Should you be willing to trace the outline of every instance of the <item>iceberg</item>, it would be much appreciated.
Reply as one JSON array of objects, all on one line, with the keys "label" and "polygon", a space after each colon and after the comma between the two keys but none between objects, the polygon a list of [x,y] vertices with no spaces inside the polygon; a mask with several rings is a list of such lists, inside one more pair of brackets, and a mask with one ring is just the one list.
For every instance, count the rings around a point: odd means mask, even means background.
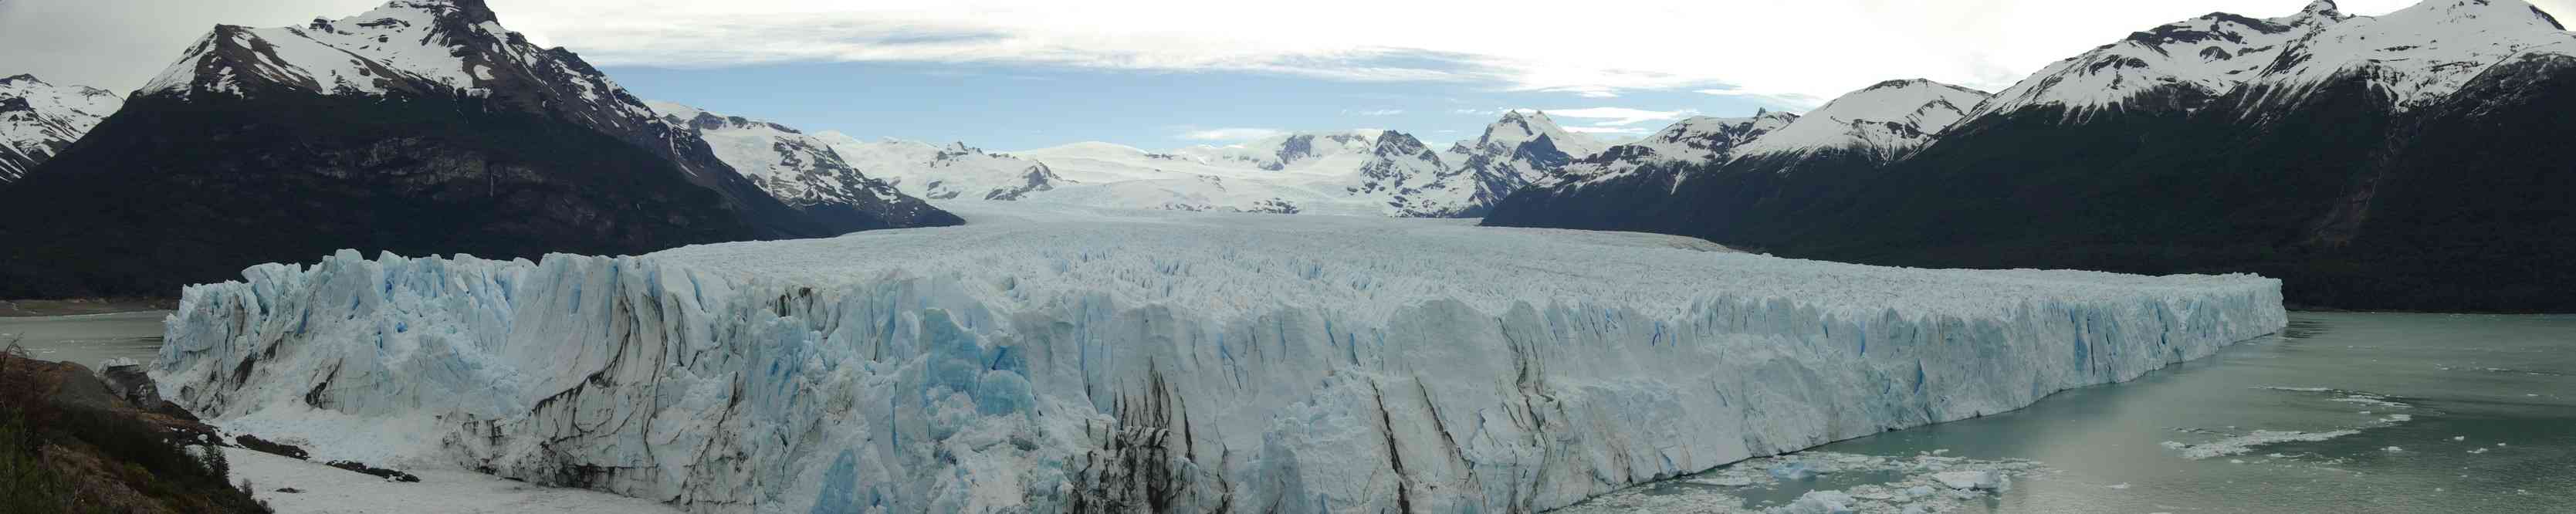
[{"label": "iceberg", "polygon": [[187,287],[152,372],[165,396],[226,429],[303,442],[316,458],[459,467],[530,482],[595,489],[705,512],[1037,511],[1524,512],[1560,507],[1626,486],[1868,434],[2013,410],[2058,390],[2130,379],[2285,327],[2279,281],[2251,275],[2153,277],[2077,271],[1906,269],[1775,258],[1663,235],[1483,227],[1442,220],[1125,211],[1004,202],[954,202],[969,226],[864,232],[830,239],[700,245],[623,258],[552,254],[538,261],[336,253],[312,265],[266,264],[245,270],[241,281]]}]

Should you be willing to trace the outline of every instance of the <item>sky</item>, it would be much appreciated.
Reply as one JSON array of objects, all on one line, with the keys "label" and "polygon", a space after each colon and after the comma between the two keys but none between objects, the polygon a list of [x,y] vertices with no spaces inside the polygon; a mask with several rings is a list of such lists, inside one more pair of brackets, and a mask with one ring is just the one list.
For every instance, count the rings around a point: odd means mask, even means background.
[{"label": "sky", "polygon": [[[1611,140],[1635,138],[1692,115],[1743,116],[1762,109],[1799,111],[1886,79],[1925,78],[1995,92],[2052,62],[2154,26],[2220,10],[2267,18],[2297,12],[2308,0],[1687,0],[1550,3],[1342,0],[1267,3],[1188,0],[487,0],[505,25],[544,45],[569,47],[641,96],[820,131],[942,142],[959,141],[993,150],[1027,149],[1083,141],[1105,141],[1152,149],[1239,142],[1289,131],[1394,129],[1437,143],[1472,137],[1505,109],[1542,109],[1570,129]],[[0,0],[0,76],[31,72],[51,82],[129,91],[149,79],[214,24],[281,26],[363,13],[381,0]],[[2413,4],[2413,0],[2345,0],[2348,14],[2381,14]],[[2576,0],[2532,0],[2565,20],[2576,13]]]}]

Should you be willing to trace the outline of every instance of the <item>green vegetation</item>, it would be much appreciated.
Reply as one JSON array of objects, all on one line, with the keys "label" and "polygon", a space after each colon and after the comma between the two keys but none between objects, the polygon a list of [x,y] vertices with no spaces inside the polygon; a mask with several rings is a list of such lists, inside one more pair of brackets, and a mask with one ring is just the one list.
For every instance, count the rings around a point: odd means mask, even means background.
[{"label": "green vegetation", "polygon": [[83,369],[30,359],[13,346],[0,354],[0,513],[95,512],[264,513],[271,511],[244,489],[228,484],[229,464],[221,451],[206,445],[201,456],[187,447],[211,441],[199,431],[163,423],[125,405],[107,409],[55,403],[51,398],[64,373],[80,373]]}]

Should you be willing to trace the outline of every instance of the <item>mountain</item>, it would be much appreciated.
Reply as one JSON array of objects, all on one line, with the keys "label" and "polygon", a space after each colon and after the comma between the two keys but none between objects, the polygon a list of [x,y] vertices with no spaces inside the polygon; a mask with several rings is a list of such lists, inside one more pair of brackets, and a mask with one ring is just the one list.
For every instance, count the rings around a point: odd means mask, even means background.
[{"label": "mountain", "polygon": [[1573,161],[1601,151],[1601,142],[1563,129],[1543,113],[1508,112],[1476,138],[1437,148],[1408,133],[1378,130],[1292,133],[1230,146],[1196,146],[1163,153],[1106,143],[1084,143],[1016,152],[1010,155],[1040,161],[1072,184],[1047,193],[1028,195],[1032,200],[1106,207],[1178,210],[1431,217],[1472,217],[1482,214],[1511,191],[1560,172]]},{"label": "mountain", "polygon": [[687,244],[737,240],[831,236],[858,230],[959,223],[956,217],[900,195],[882,203],[782,202],[726,163],[694,127],[670,123],[569,50],[540,48],[504,28],[482,0],[399,0],[353,17],[274,29],[218,25],[89,134],[0,194],[0,239],[13,241],[0,274],[0,296],[169,295],[178,285],[231,278],[250,263],[306,261],[344,247],[418,254],[468,253],[498,257],[534,257],[550,252],[637,253]]},{"label": "mountain", "polygon": [[11,183],[39,164],[58,154],[122,105],[124,99],[106,90],[79,86],[57,86],[42,81],[31,75],[21,75],[0,79],[0,185]]},{"label": "mountain", "polygon": [[1723,162],[1735,156],[1734,148],[1787,126],[1798,119],[1797,114],[1762,110],[1749,118],[1728,118],[1697,116],[1685,119],[1637,141],[1610,147],[1594,155],[1569,163],[1562,174],[1574,178],[1592,178],[1631,171],[1642,165],[1662,162],[1707,163]]},{"label": "mountain", "polygon": [[1389,131],[1378,138],[1367,162],[1361,165],[1356,182],[1344,189],[1351,199],[1371,204],[1384,204],[1384,215],[1399,217],[1472,217],[1478,215],[1493,201],[1499,199],[1518,178],[1509,168],[1493,170],[1462,163],[1454,153],[1448,160],[1414,137],[1400,132]]},{"label": "mountain", "polygon": [[667,102],[649,101],[645,104],[661,115],[663,123],[693,131],[697,138],[706,141],[715,156],[769,195],[799,209],[843,208],[863,212],[921,213],[933,210],[919,199],[901,193],[892,185],[858,170],[835,150],[832,138],[810,135],[780,124],[734,116],[721,115],[685,105]]},{"label": "mountain", "polygon": [[2286,279],[2288,300],[2301,305],[2342,308],[2459,311],[2576,311],[2576,272],[2553,265],[2576,256],[2576,153],[2559,135],[2576,128],[2561,114],[2576,105],[2576,37],[2549,15],[2518,0],[2434,0],[2378,17],[2352,16],[2323,0],[2287,17],[2261,19],[2222,13],[2152,28],[2053,65],[2007,89],[1923,146],[1876,173],[1843,174],[1835,181],[1770,180],[1744,187],[1742,195],[1698,197],[1707,209],[1731,212],[1725,220],[1607,216],[1588,209],[1667,194],[1639,189],[1580,203],[1535,201],[1499,225],[1614,227],[1691,235],[1787,255],[1880,264],[1946,267],[2067,267],[2145,273],[2248,271]]},{"label": "mountain", "polygon": [[1488,225],[1576,228],[1674,233],[1755,246],[1741,231],[1768,233],[1772,227],[1793,225],[1822,200],[1813,192],[1868,178],[1921,149],[1986,98],[1985,92],[1920,79],[1887,81],[1842,96],[1804,115],[1763,111],[1750,118],[1692,118],[1638,142],[1617,146],[1573,163],[1557,177],[1514,192],[1485,217]]},{"label": "mountain", "polygon": [[1048,191],[1071,182],[1057,176],[1046,164],[1005,154],[992,153],[958,142],[943,147],[920,142],[890,139],[874,142],[863,142],[839,132],[826,132],[816,135],[853,167],[908,194],[932,200],[958,199],[1017,200]]},{"label": "mountain", "polygon": [[2225,93],[2267,72],[2291,46],[2326,28],[2350,20],[2332,1],[2319,1],[2290,17],[2258,19],[2227,13],[2214,13],[2141,31],[2078,56],[2054,63],[2015,85],[1996,94],[1995,100],[1979,108],[1971,117],[2041,108],[2061,111],[2066,121],[2081,121],[2092,115],[2184,109]]},{"label": "mountain", "polygon": [[1480,174],[1509,182],[1504,192],[1550,176],[1575,160],[1601,153],[1608,146],[1595,139],[1565,130],[1543,112],[1524,113],[1509,110],[1498,121],[1489,125],[1477,139],[1455,143],[1448,151],[1458,166],[1473,170]]},{"label": "mountain", "polygon": [[1331,132],[1299,132],[1269,137],[1237,145],[1221,146],[1201,145],[1169,152],[1173,157],[1193,160],[1212,165],[1246,165],[1266,171],[1283,171],[1290,168],[1331,167],[1336,158],[1363,156],[1372,150],[1381,131],[1369,130]]}]

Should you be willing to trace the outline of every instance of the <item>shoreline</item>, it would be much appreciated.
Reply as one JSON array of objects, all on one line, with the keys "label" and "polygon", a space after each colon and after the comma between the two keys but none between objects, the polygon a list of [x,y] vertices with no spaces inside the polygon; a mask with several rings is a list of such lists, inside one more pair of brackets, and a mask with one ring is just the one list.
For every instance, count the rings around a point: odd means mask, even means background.
[{"label": "shoreline", "polygon": [[178,298],[76,298],[72,299],[38,299],[0,300],[0,318],[65,316],[107,314],[162,310],[174,310],[178,304]]}]

